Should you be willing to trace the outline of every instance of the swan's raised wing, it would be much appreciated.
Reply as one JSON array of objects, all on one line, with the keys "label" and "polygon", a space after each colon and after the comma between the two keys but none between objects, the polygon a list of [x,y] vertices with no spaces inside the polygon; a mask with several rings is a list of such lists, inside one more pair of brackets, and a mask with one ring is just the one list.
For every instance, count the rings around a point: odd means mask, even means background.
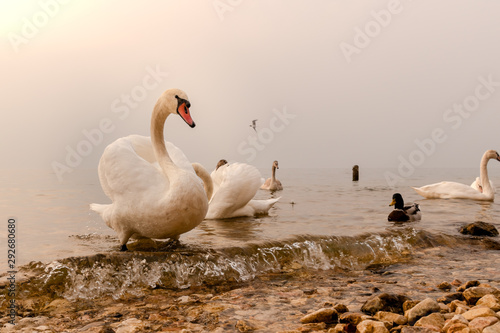
[{"label": "swan's raised wing", "polygon": [[250,165],[242,163],[234,163],[221,166],[216,171],[212,172],[212,178],[214,185],[214,193],[210,202],[208,216],[229,216],[235,211],[246,205],[255,195],[260,186],[261,178],[260,172],[254,167]]},{"label": "swan's raised wing", "polygon": [[[482,192],[483,191],[481,182],[479,177],[476,177],[476,180],[471,184],[471,188],[472,188],[480,192]],[[490,185],[493,191],[493,193],[496,193],[496,190],[492,181],[490,179]]]},{"label": "swan's raised wing", "polygon": [[134,197],[144,199],[151,195],[157,198],[168,190],[169,186],[169,182],[159,169],[150,162],[151,157],[148,153],[146,141],[142,137],[134,135],[128,137],[120,138],[106,147],[101,158],[98,171],[101,184],[104,192],[111,200],[115,201],[125,198],[132,201]]}]

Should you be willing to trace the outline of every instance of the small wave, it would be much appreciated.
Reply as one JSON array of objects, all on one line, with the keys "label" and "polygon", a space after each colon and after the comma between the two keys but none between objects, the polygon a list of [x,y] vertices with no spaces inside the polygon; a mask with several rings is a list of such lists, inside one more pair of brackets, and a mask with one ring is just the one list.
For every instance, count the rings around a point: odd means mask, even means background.
[{"label": "small wave", "polygon": [[46,265],[34,263],[23,268],[25,270],[37,271],[37,277],[21,287],[21,292],[25,294],[41,290],[48,290],[55,295],[64,297],[70,300],[91,299],[107,295],[118,298],[126,294],[141,295],[144,288],[167,288],[180,289],[203,285],[217,285],[225,283],[250,281],[260,274],[304,269],[309,270],[359,270],[407,261],[416,249],[439,246],[454,247],[477,245],[482,245],[493,242],[493,248],[500,248],[499,243],[491,240],[487,242],[469,237],[438,235],[407,227],[383,233],[362,235],[354,237],[329,237],[303,236],[280,242],[270,242],[259,244],[251,244],[244,247],[231,247],[214,250],[205,248],[187,247],[170,248],[166,251],[116,252],[85,257],[74,257],[56,261]]}]

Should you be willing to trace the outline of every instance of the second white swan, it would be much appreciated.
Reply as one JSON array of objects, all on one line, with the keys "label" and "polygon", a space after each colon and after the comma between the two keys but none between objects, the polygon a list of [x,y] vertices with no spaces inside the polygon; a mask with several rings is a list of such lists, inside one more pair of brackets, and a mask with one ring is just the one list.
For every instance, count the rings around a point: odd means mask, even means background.
[{"label": "second white swan", "polygon": [[228,164],[226,160],[220,160],[215,170],[210,174],[199,163],[192,163],[197,174],[203,181],[209,201],[209,207],[205,219],[218,219],[248,216],[253,216],[267,214],[270,209],[280,198],[261,200],[253,199],[261,183],[261,179],[260,172],[253,166],[243,163],[234,163]]},{"label": "second white swan", "polygon": [[412,187],[416,192],[426,198],[469,199],[487,201],[493,201],[494,199],[495,190],[488,177],[487,164],[490,159],[495,159],[500,161],[500,156],[495,150],[488,150],[483,154],[480,165],[480,177],[470,186],[464,184],[453,182],[445,181],[438,183],[432,184],[417,188]]}]

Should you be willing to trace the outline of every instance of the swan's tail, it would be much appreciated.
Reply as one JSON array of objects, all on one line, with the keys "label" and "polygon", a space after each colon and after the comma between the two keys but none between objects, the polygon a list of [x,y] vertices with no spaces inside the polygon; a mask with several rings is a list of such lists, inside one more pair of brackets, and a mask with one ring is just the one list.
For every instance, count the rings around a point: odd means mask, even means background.
[{"label": "swan's tail", "polygon": [[90,205],[90,209],[96,212],[102,217],[104,217],[104,213],[108,207],[110,205],[106,205],[93,203],[91,204]]},{"label": "swan's tail", "polygon": [[416,191],[416,193],[424,197],[425,197],[427,196],[423,194],[425,193],[420,189],[422,188],[412,187],[411,188]]},{"label": "swan's tail", "polygon": [[248,204],[254,208],[255,210],[255,214],[257,215],[261,215],[268,214],[268,212],[273,205],[281,199],[281,197],[277,197],[279,198],[264,200],[251,200]]}]

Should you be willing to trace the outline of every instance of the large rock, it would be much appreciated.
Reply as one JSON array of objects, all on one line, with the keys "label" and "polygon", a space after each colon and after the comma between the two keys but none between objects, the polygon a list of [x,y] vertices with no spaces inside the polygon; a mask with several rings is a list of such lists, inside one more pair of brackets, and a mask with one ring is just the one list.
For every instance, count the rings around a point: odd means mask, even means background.
[{"label": "large rock", "polygon": [[420,318],[428,315],[431,313],[440,311],[440,307],[438,303],[434,299],[430,298],[426,298],[426,299],[422,301],[407,311],[405,312],[405,316],[408,320],[409,324],[412,325]]},{"label": "large rock", "polygon": [[414,326],[418,326],[425,327],[432,329],[438,332],[440,332],[443,327],[445,323],[444,316],[439,313],[431,313],[430,315],[420,318],[414,325]]},{"label": "large rock", "polygon": [[470,321],[476,318],[481,317],[489,317],[491,316],[496,317],[496,313],[492,310],[490,308],[484,307],[476,307],[478,308],[473,308],[466,312],[461,315],[466,319]]},{"label": "large rock", "polygon": [[490,294],[489,294],[480,298],[476,303],[476,305],[480,305],[488,307],[494,311],[496,311],[494,312],[500,311],[500,303],[499,298],[494,295]]},{"label": "large rock", "polygon": [[451,290],[452,286],[449,282],[445,281],[440,283],[437,285],[437,288],[444,291],[447,291]]},{"label": "large rock", "polygon": [[482,333],[500,333],[500,322],[485,328]]},{"label": "large rock", "polygon": [[462,292],[467,289],[472,287],[479,286],[480,284],[480,282],[476,280],[471,280],[473,281],[467,281],[466,283],[459,286],[456,291],[458,292]]},{"label": "large rock", "polygon": [[457,300],[453,300],[449,305],[452,312],[456,310],[457,307],[462,307],[468,310],[470,307],[463,301]]},{"label": "large rock", "polygon": [[328,333],[355,333],[356,331],[356,326],[351,325],[353,324],[348,324],[338,323],[340,324],[336,324],[336,326],[328,330]]},{"label": "large rock", "polygon": [[466,325],[462,323],[456,323],[452,325],[445,331],[443,330],[444,333],[471,333],[471,332],[470,328]]},{"label": "large rock", "polygon": [[469,235],[478,236],[485,236],[494,237],[499,235],[499,233],[495,226],[489,223],[479,221],[477,222],[471,223],[465,226],[464,226],[460,229],[460,233]]},{"label": "large rock", "polygon": [[374,318],[379,320],[382,321],[388,322],[392,324],[392,326],[405,325],[407,322],[407,318],[402,315],[395,313],[383,311],[380,311],[375,314]]},{"label": "large rock", "polygon": [[463,326],[468,327],[469,321],[459,314],[458,314],[454,316],[450,319],[451,320],[446,321],[445,325],[442,328],[442,332],[447,332],[451,326],[458,324],[465,325]]},{"label": "large rock", "polygon": [[389,331],[386,327],[384,323],[382,322],[371,320],[365,320],[358,324],[357,327],[357,332],[362,333],[389,333]]},{"label": "large rock", "polygon": [[403,309],[402,305],[408,299],[406,296],[384,293],[382,294],[373,296],[366,301],[362,307],[361,311],[368,314],[373,315],[380,311],[392,312],[394,313],[403,314]]},{"label": "large rock", "polygon": [[118,333],[130,333],[143,332],[144,330],[144,324],[141,320],[134,318],[130,318],[128,319],[118,323],[112,324],[111,327],[116,328],[115,332]]},{"label": "large rock", "polygon": [[365,316],[364,314],[360,313],[355,313],[348,312],[341,314],[339,317],[339,322],[342,323],[351,324],[356,326],[357,325],[361,322],[362,322]]},{"label": "large rock", "polygon": [[468,304],[475,305],[478,300],[483,297],[489,294],[491,294],[497,297],[500,296],[500,291],[495,288],[489,287],[483,287],[479,286],[477,287],[473,287],[466,289],[463,293],[463,295]]},{"label": "large rock", "polygon": [[470,328],[480,330],[478,331],[483,331],[484,329],[485,328],[493,325],[500,321],[497,317],[477,317],[470,322],[469,325]]},{"label": "large rock", "polygon": [[327,323],[332,323],[337,322],[338,318],[338,314],[335,309],[331,308],[322,308],[312,313],[308,314],[300,319],[301,323],[305,324],[310,323],[318,323],[322,322]]},{"label": "large rock", "polygon": [[332,307],[337,311],[338,315],[339,314],[347,312],[349,312],[349,310],[347,306],[343,304],[339,303]]}]

